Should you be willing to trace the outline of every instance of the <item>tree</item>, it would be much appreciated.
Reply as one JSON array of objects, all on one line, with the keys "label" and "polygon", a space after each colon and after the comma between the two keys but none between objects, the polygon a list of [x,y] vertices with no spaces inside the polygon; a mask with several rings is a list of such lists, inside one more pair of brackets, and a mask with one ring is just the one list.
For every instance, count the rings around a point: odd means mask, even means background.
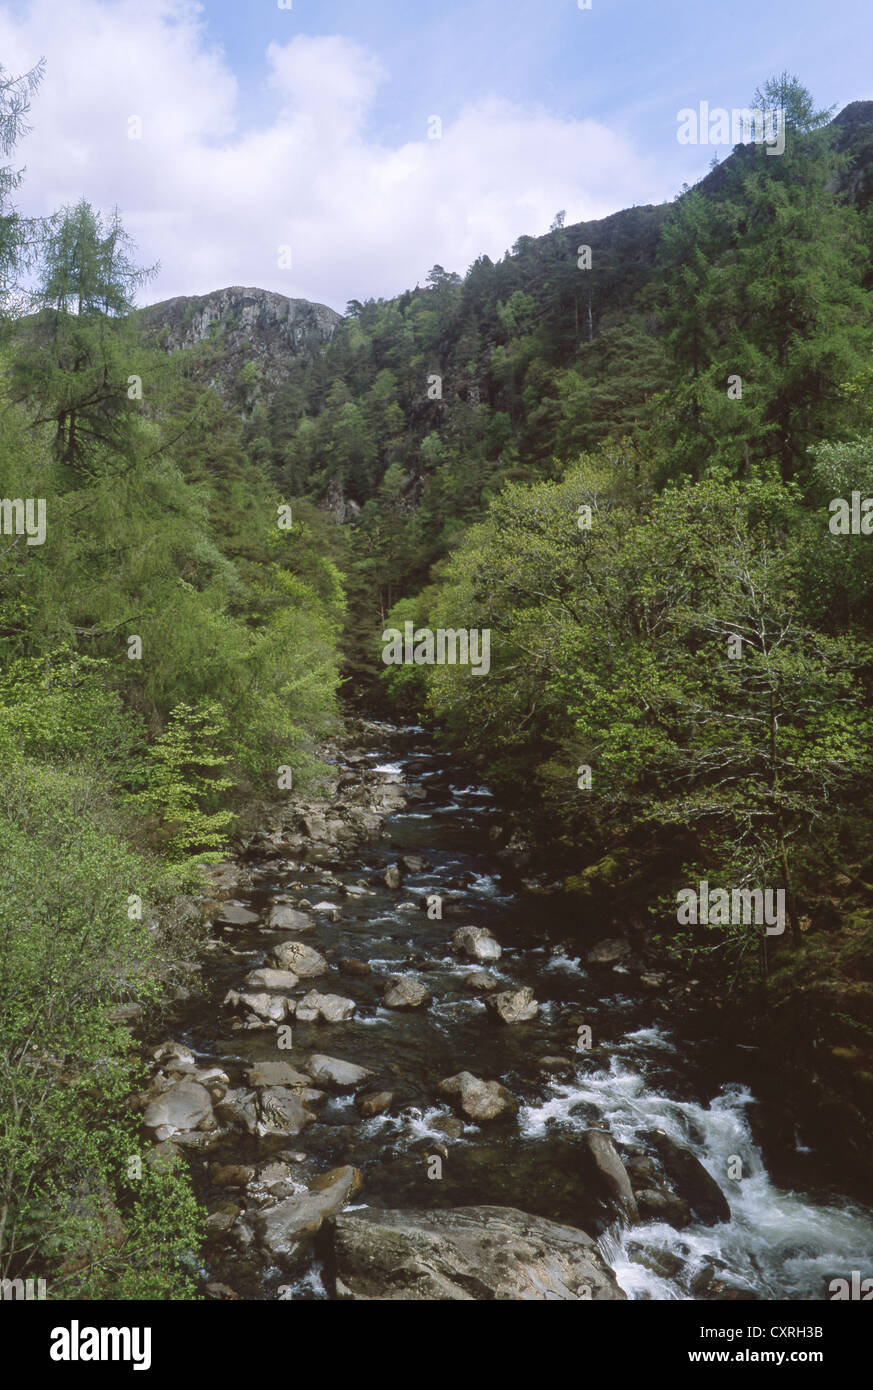
[{"label": "tree", "polygon": [[142,380],[134,365],[143,352],[130,322],[135,290],[153,276],[157,268],[138,268],[130,255],[132,245],[122,226],[117,209],[106,222],[85,200],[56,216],[45,241],[40,284],[33,297],[34,317],[28,322],[12,364],[12,395],[31,409],[34,425],[52,424],[54,431],[53,451],[60,464],[79,473],[94,473],[102,450],[124,460],[130,457],[140,397],[130,378]]},{"label": "tree", "polygon": [[[11,196],[21,183],[24,172],[6,164],[0,167],[0,312],[8,312],[12,295],[16,288],[22,257],[27,261],[40,223],[36,220],[22,218],[11,203]],[[30,99],[37,89],[44,73],[44,60],[41,59],[28,73],[12,78],[0,65],[0,151],[4,157],[11,155],[19,141],[30,129],[25,120],[30,107]]]}]

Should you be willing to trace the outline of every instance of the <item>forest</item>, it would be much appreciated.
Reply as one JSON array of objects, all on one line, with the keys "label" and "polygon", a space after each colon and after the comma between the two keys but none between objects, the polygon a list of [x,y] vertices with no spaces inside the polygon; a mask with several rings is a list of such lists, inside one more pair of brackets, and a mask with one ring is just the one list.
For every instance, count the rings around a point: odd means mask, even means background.
[{"label": "forest", "polygon": [[[435,264],[424,284],[389,300],[353,300],[326,350],[294,363],[277,389],[251,399],[252,370],[229,399],[209,383],[222,335],[192,351],[165,353],[137,307],[151,282],[117,212],[106,216],[84,200],[39,220],[18,213],[16,149],[44,74],[39,68],[0,85],[2,333],[0,364],[0,1066],[0,1277],[52,1275],[55,1297],[194,1298],[203,1216],[184,1165],[130,1167],[139,1146],[126,1099],[144,1075],[134,1024],[159,1019],[185,981],[178,962],[206,930],[200,908],[207,868],[220,862],[293,770],[294,788],[314,797],[325,784],[324,746],[361,707],[433,725],[445,747],[474,757],[539,870],[569,901],[645,918],[668,959],[688,961],[744,1010],[768,1012],[783,1034],[808,1029],[830,1050],[824,1084],[853,1095],[849,1146],[860,1155],[873,1131],[871,998],[873,866],[873,549],[873,107],[827,112],[788,74],[767,80],[752,100],[785,116],[783,156],[744,144],[672,202],[569,227],[560,211],[546,237],[521,236],[499,262],[480,256],[463,277]],[[779,887],[786,905],[785,935],[766,937],[751,923],[676,921],[676,893],[703,880],[716,887]],[[384,632],[408,626],[491,634],[487,680],[456,663],[383,663]]]}]

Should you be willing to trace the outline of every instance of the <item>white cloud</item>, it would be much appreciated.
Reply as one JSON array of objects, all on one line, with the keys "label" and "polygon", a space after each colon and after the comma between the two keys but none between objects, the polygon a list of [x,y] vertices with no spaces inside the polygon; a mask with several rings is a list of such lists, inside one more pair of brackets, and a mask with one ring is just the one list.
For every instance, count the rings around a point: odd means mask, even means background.
[{"label": "white cloud", "polygon": [[[568,222],[604,215],[622,206],[661,197],[658,173],[624,139],[593,119],[569,120],[494,97],[473,102],[444,123],[442,140],[427,139],[426,115],[402,147],[382,143],[369,127],[374,97],[390,79],[376,55],[346,37],[299,37],[266,49],[263,78],[274,108],[254,130],[244,123],[245,99],[226,55],[210,44],[198,6],[181,0],[79,0],[59,7],[55,0],[33,0],[23,17],[0,8],[0,49],[7,72],[24,71],[44,52],[49,66],[31,114],[32,132],[20,149],[28,171],[18,202],[27,211],[44,212],[83,196],[105,210],[116,204],[145,261],[161,260],[160,278],[148,289],[148,299],[202,292],[240,282],[345,307],[347,299],[393,294],[420,281],[434,262],[462,272],[483,251],[497,258],[522,234],[545,231],[557,209],[566,208]],[[128,120],[134,114],[143,120],[143,139],[128,139]],[[292,246],[293,269],[278,267],[278,247]]]}]

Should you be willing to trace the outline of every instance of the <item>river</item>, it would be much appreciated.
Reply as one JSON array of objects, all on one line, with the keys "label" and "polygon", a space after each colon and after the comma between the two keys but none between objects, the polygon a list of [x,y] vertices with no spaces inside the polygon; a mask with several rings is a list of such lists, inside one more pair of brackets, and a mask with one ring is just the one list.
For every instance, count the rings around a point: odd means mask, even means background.
[{"label": "river", "polygon": [[[204,960],[204,992],[181,1007],[172,1036],[192,1048],[201,1066],[222,1066],[235,1086],[252,1063],[279,1055],[297,1066],[314,1050],[373,1068],[377,1087],[395,1092],[391,1111],[362,1121],[350,1096],[333,1096],[319,1106],[316,1121],[290,1147],[303,1152],[291,1186],[336,1165],[354,1164],[365,1179],[357,1204],[416,1209],[485,1204],[510,1206],[587,1230],[594,1237],[630,1299],[745,1298],[811,1300],[826,1298],[829,1279],[868,1271],[873,1245],[873,1211],[839,1194],[799,1135],[781,1167],[791,1184],[778,1186],[767,1170],[760,1146],[759,1082],[769,1067],[755,1044],[727,1046],[698,1027],[683,1037],[683,1015],[641,984],[633,966],[587,969],[583,963],[592,942],[614,933],[603,922],[583,921],[561,896],[524,890],[506,871],[491,831],[502,819],[493,797],[468,764],[436,748],[427,730],[369,722],[356,746],[337,751],[338,773],[348,780],[374,769],[412,794],[373,844],[338,847],[332,856],[247,857],[248,884],[233,899],[263,915],[276,894],[320,908],[306,940],[334,962],[346,956],[370,963],[372,974],[357,979],[337,973],[309,984],[355,999],[355,1018],[335,1024],[295,1024],[293,1052],[277,1054],[273,1033],[232,1033],[221,999],[250,970],[265,963],[269,944],[260,930],[237,928]],[[658,1128],[696,1155],[727,1196],[733,1219],[715,1226],[691,1224],[680,1230],[657,1220],[621,1229],[612,1210],[583,1176],[581,1137],[592,1124],[607,1126],[623,1151],[645,1148],[641,1135]],[[326,1298],[316,1258],[288,1284],[288,1273],[264,1263],[229,1230],[208,1244],[203,1279],[221,1280],[245,1298]],[[452,933],[461,924],[489,927],[504,950],[493,970],[502,988],[530,984],[541,1007],[534,1021],[499,1025],[463,983],[475,966],[449,950]],[[462,1070],[502,1082],[520,1102],[511,1122],[444,1132],[447,1105],[435,1093],[438,1081]],[[192,1156],[199,1193],[211,1210],[229,1195],[211,1182],[215,1162],[257,1165],[290,1144],[231,1131]],[[428,1008],[396,1012],[379,1003],[386,976],[399,971],[416,973],[434,996]],[[557,1054],[571,1059],[572,1071],[559,1079],[543,1074],[537,1061]],[[407,857],[412,858],[399,891],[385,886],[385,868]],[[430,920],[421,904],[432,894],[441,894],[447,910],[442,920]],[[592,1028],[591,1049],[576,1046],[580,1024]],[[428,1155],[445,1154],[436,1180]]]}]

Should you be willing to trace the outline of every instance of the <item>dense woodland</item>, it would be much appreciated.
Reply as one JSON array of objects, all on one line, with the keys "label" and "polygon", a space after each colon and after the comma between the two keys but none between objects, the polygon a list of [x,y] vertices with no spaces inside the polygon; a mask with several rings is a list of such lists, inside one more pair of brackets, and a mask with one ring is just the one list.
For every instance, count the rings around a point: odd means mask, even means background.
[{"label": "dense woodland", "polygon": [[[339,727],[342,695],[366,687],[397,712],[431,720],[454,745],[473,750],[535,850],[534,864],[582,901],[650,914],[668,949],[702,957],[733,992],[759,987],[763,969],[778,1000],[798,998],[821,1033],[865,1078],[873,1031],[869,1002],[851,989],[873,963],[871,821],[873,536],[831,530],[831,500],[873,497],[873,216],[868,195],[870,122],[841,126],[787,76],[767,83],[757,97],[787,115],[785,156],[746,145],[672,203],[569,228],[560,212],[548,237],[522,237],[500,262],[480,257],[463,278],[436,265],[424,285],[388,301],[353,302],[326,352],[292,367],[278,391],[251,408],[244,379],[233,401],[202,385],[221,342],[168,356],[141,332],[133,306],[149,283],[117,214],[106,219],[84,202],[37,223],[17,212],[14,154],[40,70],[0,88],[0,262],[3,296],[0,426],[0,497],[45,499],[46,543],[0,535],[0,1110],[0,1276],[53,1272],[70,1290],[96,1297],[186,1297],[200,1218],[184,1171],[152,1169],[129,1179],[136,1127],[123,1108],[139,1071],[124,1004],[134,998],[157,1010],[173,980],[178,941],[198,931],[199,865],[224,854],[248,802],[272,795],[280,767],[292,767],[296,786],[318,788],[320,740]],[[669,901],[695,880],[785,887],[790,928],[765,961],[755,929],[678,929]],[[492,629],[492,672],[480,681],[458,666],[382,668],[381,631],[404,624]]]}]

